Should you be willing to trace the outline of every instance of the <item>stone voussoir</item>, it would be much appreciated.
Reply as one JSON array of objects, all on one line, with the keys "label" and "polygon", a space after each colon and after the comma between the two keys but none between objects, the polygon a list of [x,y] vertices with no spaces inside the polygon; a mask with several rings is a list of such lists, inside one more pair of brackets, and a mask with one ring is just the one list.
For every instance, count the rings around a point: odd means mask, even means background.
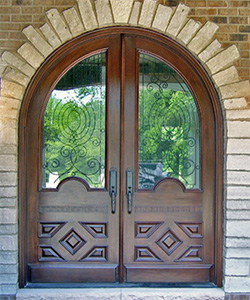
[{"label": "stone voussoir", "polygon": [[61,42],[55,31],[54,31],[48,23],[45,23],[44,25],[40,27],[40,29],[44,36],[50,44],[54,49],[60,46],[61,44]]},{"label": "stone voussoir", "polygon": [[85,29],[81,20],[75,8],[73,7],[69,9],[68,9],[63,12],[64,17],[68,25],[73,37],[75,37],[81,34],[85,31]]},{"label": "stone voussoir", "polygon": [[191,51],[197,54],[198,54],[209,45],[213,38],[215,34],[219,27],[218,25],[209,21],[197,32],[197,33],[189,43],[187,46]]},{"label": "stone voussoir", "polygon": [[110,3],[111,5],[115,23],[122,24],[122,23],[127,24],[129,19],[134,1],[135,0],[126,0],[128,1],[120,0],[110,0]]},{"label": "stone voussoir", "polygon": [[182,41],[185,45],[189,43],[189,42],[193,37],[199,29],[201,25],[201,23],[199,22],[197,22],[192,19],[190,19],[186,24],[179,34],[178,34],[177,38]]},{"label": "stone voussoir", "polygon": [[240,80],[237,69],[234,67],[236,66],[232,66],[212,76],[215,82],[219,87],[225,85],[232,83],[234,83],[240,81]]},{"label": "stone voussoir", "polygon": [[203,63],[208,61],[208,60],[214,56],[221,47],[221,45],[217,39],[214,39],[211,44],[206,47],[198,56],[199,58]]},{"label": "stone voussoir", "polygon": [[23,86],[11,81],[7,80],[3,78],[1,81],[1,97],[6,97],[18,99],[22,99],[23,94],[24,92],[24,88]]},{"label": "stone voussoir", "polygon": [[191,9],[187,6],[183,4],[179,4],[176,9],[170,22],[166,30],[167,33],[173,36],[177,36],[177,35],[185,23],[187,19],[187,16],[190,10]]},{"label": "stone voussoir", "polygon": [[44,60],[44,57],[32,46],[31,46],[28,42],[24,44],[16,51],[35,69],[36,69],[41,65]]},{"label": "stone voussoir", "polygon": [[52,46],[50,45],[32,25],[30,25],[22,30],[24,34],[36,49],[45,57],[47,57],[53,50]]},{"label": "stone voussoir", "polygon": [[59,37],[62,42],[65,42],[73,37],[69,30],[67,25],[60,14],[57,9],[55,9],[53,8],[46,12],[47,17],[55,31]]},{"label": "stone voussoir", "polygon": [[113,19],[111,9],[109,2],[109,0],[96,0],[95,3],[97,18],[100,27],[101,26],[109,25],[113,24]]},{"label": "stone voussoir", "polygon": [[250,94],[250,84],[248,80],[244,80],[246,81],[242,81],[234,83],[220,87],[219,89],[221,93],[223,99],[235,98],[249,96]]},{"label": "stone voussoir", "polygon": [[144,0],[142,6],[141,12],[138,24],[145,27],[151,27],[152,22],[157,8],[157,1],[155,0]]},{"label": "stone voussoir", "polygon": [[87,31],[88,30],[94,29],[98,27],[98,24],[94,10],[94,9],[90,0],[77,0],[78,4],[78,6],[83,22],[84,25]]},{"label": "stone voussoir", "polygon": [[143,3],[135,1],[133,6],[129,20],[129,24],[133,25],[137,25],[139,20],[140,13],[142,5],[142,4]]},{"label": "stone voussoir", "polygon": [[4,74],[4,78],[9,79],[16,82],[17,83],[26,87],[30,79],[30,78],[25,75],[18,70],[10,67],[7,67]]},{"label": "stone voussoir", "polygon": [[152,28],[154,28],[163,32],[165,32],[171,17],[173,12],[172,8],[161,4],[159,4],[157,9],[156,13],[152,26]]}]

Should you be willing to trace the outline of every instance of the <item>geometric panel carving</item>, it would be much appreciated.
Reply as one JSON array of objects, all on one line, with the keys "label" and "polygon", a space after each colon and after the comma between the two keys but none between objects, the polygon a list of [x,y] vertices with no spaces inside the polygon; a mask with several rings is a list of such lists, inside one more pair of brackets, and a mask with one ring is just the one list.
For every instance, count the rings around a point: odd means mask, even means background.
[{"label": "geometric panel carving", "polygon": [[194,245],[196,246],[191,246],[187,248],[184,252],[176,261],[191,262],[195,262],[202,261],[202,245]]},{"label": "geometric panel carving", "polygon": [[162,249],[163,250],[169,255],[173,253],[179,246],[182,242],[172,231],[168,228],[167,232],[156,242]]},{"label": "geometric panel carving", "polygon": [[153,222],[148,223],[142,222],[144,223],[139,222],[135,222],[135,237],[138,238],[148,238],[164,223],[162,222],[157,222],[151,223]]},{"label": "geometric panel carving", "polygon": [[83,246],[86,244],[86,241],[82,238],[80,236],[73,228],[59,241],[66,250],[73,255]]},{"label": "geometric panel carving", "polygon": [[89,223],[79,222],[93,237],[98,238],[107,238],[107,224],[105,223]]},{"label": "geometric panel carving", "polygon": [[38,237],[41,238],[50,238],[54,236],[66,223],[67,222],[40,222],[38,225]]},{"label": "geometric panel carving", "polygon": [[92,248],[80,261],[91,261],[102,262],[107,261],[107,246],[96,246]]},{"label": "geometric panel carving", "polygon": [[135,247],[135,261],[148,262],[163,261],[155,254],[154,254],[152,250],[148,247]]},{"label": "geometric panel carving", "polygon": [[202,223],[180,223],[176,222],[176,223],[184,232],[186,234],[191,238],[202,238]]},{"label": "geometric panel carving", "polygon": [[38,247],[39,253],[39,261],[62,261],[64,260],[57,252],[53,247],[49,246],[45,246],[39,245],[39,249]]}]

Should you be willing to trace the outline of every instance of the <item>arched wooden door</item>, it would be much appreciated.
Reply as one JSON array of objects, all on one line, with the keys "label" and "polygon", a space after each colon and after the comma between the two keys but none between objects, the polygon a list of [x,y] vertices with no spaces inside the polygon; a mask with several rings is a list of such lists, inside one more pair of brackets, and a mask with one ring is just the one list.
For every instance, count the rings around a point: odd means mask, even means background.
[{"label": "arched wooden door", "polygon": [[128,29],[122,31],[114,28],[112,34],[108,30],[99,35],[94,34],[80,38],[54,54],[37,75],[26,94],[26,106],[21,113],[21,154],[23,174],[20,180],[20,191],[22,199],[21,250],[21,284],[34,283],[94,283],[117,282],[140,283],[198,283],[219,282],[219,260],[216,225],[218,210],[216,203],[220,190],[217,186],[221,179],[220,169],[217,165],[221,149],[217,132],[215,94],[207,78],[190,55],[186,55],[183,49],[174,44],[148,32],[141,31],[139,35]]}]

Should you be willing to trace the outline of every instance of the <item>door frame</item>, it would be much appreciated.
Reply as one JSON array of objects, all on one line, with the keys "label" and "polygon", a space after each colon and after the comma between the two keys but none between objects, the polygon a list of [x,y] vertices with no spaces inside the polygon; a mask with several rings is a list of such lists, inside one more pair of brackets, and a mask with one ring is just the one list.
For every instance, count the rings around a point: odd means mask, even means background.
[{"label": "door frame", "polygon": [[24,287],[26,283],[26,277],[27,251],[26,247],[27,235],[26,227],[27,213],[26,190],[27,190],[26,181],[26,171],[28,158],[26,154],[25,147],[27,147],[27,143],[26,126],[29,115],[29,108],[33,100],[35,92],[41,81],[45,78],[47,73],[54,67],[69,53],[75,48],[80,47],[95,39],[109,36],[113,34],[132,34],[137,35],[146,39],[152,39],[163,45],[163,46],[176,53],[186,61],[189,66],[201,79],[208,94],[210,95],[211,103],[214,113],[214,119],[216,142],[215,140],[216,148],[216,174],[214,181],[216,193],[215,200],[215,247],[214,251],[215,255],[215,283],[218,287],[222,285],[223,231],[223,168],[224,164],[223,157],[223,116],[218,95],[209,75],[200,63],[187,49],[169,37],[151,30],[125,26],[123,27],[112,27],[101,29],[86,33],[67,42],[62,46],[54,51],[43,63],[33,77],[25,93],[20,111],[19,120],[19,186],[19,277],[20,287]]}]

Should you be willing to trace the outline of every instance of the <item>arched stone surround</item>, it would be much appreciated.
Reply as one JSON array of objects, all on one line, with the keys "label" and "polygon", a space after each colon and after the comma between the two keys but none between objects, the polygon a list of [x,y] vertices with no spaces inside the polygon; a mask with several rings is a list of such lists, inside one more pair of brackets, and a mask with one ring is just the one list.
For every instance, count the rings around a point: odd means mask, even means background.
[{"label": "arched stone surround", "polygon": [[[235,45],[223,50],[221,45],[214,37],[219,26],[211,22],[201,24],[188,17],[189,8],[181,3],[176,9],[159,4],[154,0],[145,0],[141,2],[133,0],[77,0],[77,5],[60,13],[55,9],[50,9],[47,13],[47,22],[37,30],[31,25],[22,30],[28,41],[14,52],[6,52],[2,54],[0,67],[1,87],[0,109],[1,113],[0,126],[1,130],[0,137],[1,150],[0,155],[0,169],[6,172],[4,178],[0,180],[0,184],[5,187],[0,189],[0,197],[4,199],[17,197],[17,145],[19,109],[26,90],[34,74],[51,53],[66,42],[86,32],[109,26],[131,26],[147,28],[161,33],[170,37],[188,49],[192,54],[202,65],[210,76],[218,92],[225,121],[225,191],[226,220],[225,225],[225,269],[224,284],[226,292],[248,292],[250,288],[250,279],[243,267],[239,273],[236,267],[243,263],[242,258],[248,257],[249,263],[250,251],[244,248],[245,256],[236,253],[235,247],[240,247],[241,239],[246,237],[250,239],[250,221],[245,220],[240,213],[240,209],[245,209],[249,214],[250,204],[250,190],[248,182],[250,181],[250,134],[250,111],[247,100],[250,95],[250,86],[249,81],[241,81],[233,63],[239,58],[239,53]],[[3,224],[17,224],[17,208],[4,208],[3,217],[1,216]],[[11,239],[7,236],[0,236],[2,244],[6,241],[7,247],[0,250],[17,250],[17,236],[12,235]],[[237,210],[235,215],[233,209]]]}]

